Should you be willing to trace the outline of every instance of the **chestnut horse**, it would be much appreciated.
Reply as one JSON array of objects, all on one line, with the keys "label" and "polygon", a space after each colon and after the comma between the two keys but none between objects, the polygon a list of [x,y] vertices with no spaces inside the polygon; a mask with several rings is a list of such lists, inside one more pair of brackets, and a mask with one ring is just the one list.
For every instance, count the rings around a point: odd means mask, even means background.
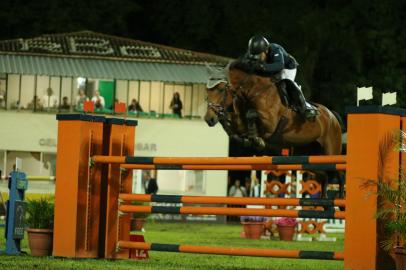
[{"label": "chestnut horse", "polygon": [[[247,73],[236,68],[230,68],[228,74],[221,76],[217,73],[216,78],[222,78],[217,83],[207,84],[207,111],[204,119],[210,127],[220,122],[229,137],[246,146],[280,149],[284,147],[300,146],[307,145],[302,150],[308,151],[309,143],[319,142],[325,155],[334,155],[341,154],[341,129],[339,115],[329,110],[324,105],[316,104],[320,114],[313,121],[305,120],[304,117],[292,110],[281,97],[274,80],[270,78]],[[247,116],[252,109],[256,111],[258,118],[255,120],[259,138],[254,138],[249,130],[250,125]],[[316,179],[322,185],[322,197],[326,197],[327,179]],[[343,197],[342,184],[340,184],[340,197]],[[281,133],[275,137],[274,133]],[[263,143],[257,142],[264,139]],[[312,149],[314,145],[310,145]]]},{"label": "chestnut horse", "polygon": [[340,122],[333,112],[321,104],[314,104],[318,109],[319,113],[313,121],[306,120],[303,116],[291,109],[288,105],[283,102],[275,81],[269,77],[259,76],[242,70],[232,65],[231,65],[228,72],[228,80],[230,83],[230,89],[234,91],[233,94],[235,96],[234,103],[235,115],[243,115],[253,108],[257,114],[258,136],[262,138],[266,144],[278,146],[297,146],[306,145],[315,141],[319,143],[323,149],[324,155],[340,155],[342,146],[341,139],[342,134]]},{"label": "chestnut horse", "polygon": [[[207,93],[207,111],[204,118],[209,126],[213,126],[220,122],[228,135],[233,139],[246,142],[249,136],[248,125],[246,115],[248,109],[255,109],[258,115],[258,136],[265,142],[261,146],[279,149],[285,147],[307,145],[313,142],[318,142],[324,149],[324,154],[329,155],[341,154],[341,126],[337,116],[323,105],[317,104],[319,114],[314,121],[307,121],[300,115],[285,105],[280,96],[275,83],[269,78],[246,73],[236,68],[231,68],[226,75],[226,70],[221,71],[211,68],[211,74],[216,73],[216,78],[222,78],[216,83],[208,84],[206,89]],[[277,141],[272,141],[276,128],[282,117],[286,118],[287,121],[281,132],[281,140]],[[250,138],[251,142],[257,146],[261,145],[256,139]],[[228,80],[227,75],[230,77],[231,85]],[[231,84],[236,85],[234,88]],[[224,72],[222,76],[220,72]]]}]

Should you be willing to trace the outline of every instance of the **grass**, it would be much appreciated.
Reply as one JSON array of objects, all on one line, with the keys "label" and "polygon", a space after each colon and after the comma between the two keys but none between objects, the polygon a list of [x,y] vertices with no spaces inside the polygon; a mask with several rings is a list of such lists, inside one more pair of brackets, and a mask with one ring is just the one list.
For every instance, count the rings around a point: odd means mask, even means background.
[{"label": "grass", "polygon": [[[119,270],[150,269],[222,269],[226,270],[237,269],[267,269],[276,270],[321,269],[325,270],[334,269],[343,269],[343,261],[306,260],[250,257],[243,257],[212,255],[205,255],[159,252],[149,252],[150,259],[141,261],[129,260],[121,260],[67,259],[49,257],[37,258],[28,255],[20,256],[0,256],[0,269],[76,269],[80,270],[89,269],[115,269]],[[261,248],[292,249],[326,251],[343,251],[343,234],[334,235],[338,242],[304,242],[271,240],[267,239],[255,240],[240,238],[241,225],[198,224],[184,223],[159,223],[149,222],[144,226],[146,230],[144,234],[147,242],[220,246],[249,247]],[[26,236],[22,244],[23,250],[28,251]],[[4,250],[5,242],[4,238],[0,238],[0,248]]]}]

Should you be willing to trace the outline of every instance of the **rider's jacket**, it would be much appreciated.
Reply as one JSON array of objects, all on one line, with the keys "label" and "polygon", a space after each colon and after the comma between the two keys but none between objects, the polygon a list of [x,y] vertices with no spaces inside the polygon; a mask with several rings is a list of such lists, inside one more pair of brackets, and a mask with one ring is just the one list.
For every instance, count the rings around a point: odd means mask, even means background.
[{"label": "rider's jacket", "polygon": [[[266,53],[265,63],[261,63],[263,68],[262,73],[270,74],[274,74],[279,72],[283,69],[295,69],[299,65],[295,58],[291,55],[280,45],[275,43],[270,43],[270,47]],[[246,59],[248,57],[248,53],[245,56]]]}]

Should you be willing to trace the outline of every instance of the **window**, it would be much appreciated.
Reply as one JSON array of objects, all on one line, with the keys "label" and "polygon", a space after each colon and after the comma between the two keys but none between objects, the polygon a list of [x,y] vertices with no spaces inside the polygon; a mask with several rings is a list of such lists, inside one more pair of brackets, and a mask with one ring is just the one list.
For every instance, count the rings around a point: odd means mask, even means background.
[{"label": "window", "polygon": [[20,90],[21,84],[20,75],[10,74],[8,76],[7,85],[6,90],[7,88],[7,109],[16,110],[20,108]]},{"label": "window", "polygon": [[20,104],[20,108],[22,109],[26,109],[33,110],[34,108],[34,103],[33,98],[34,100],[35,84],[35,76],[31,75],[24,75],[22,76],[21,77],[21,87]]},{"label": "window", "polygon": [[7,79],[7,75],[2,73],[0,73],[0,109],[2,109],[6,108],[6,91]]},{"label": "window", "polygon": [[59,111],[64,112],[69,112],[74,104],[74,97],[72,89],[72,85],[73,81],[72,78],[62,77],[61,85],[61,89]]}]

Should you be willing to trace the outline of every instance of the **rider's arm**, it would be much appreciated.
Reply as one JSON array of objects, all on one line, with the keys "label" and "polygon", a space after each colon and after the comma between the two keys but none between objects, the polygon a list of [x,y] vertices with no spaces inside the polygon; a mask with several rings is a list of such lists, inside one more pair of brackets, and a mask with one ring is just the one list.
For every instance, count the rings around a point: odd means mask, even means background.
[{"label": "rider's arm", "polygon": [[283,54],[282,50],[278,48],[275,52],[273,56],[273,60],[272,63],[266,63],[262,64],[264,65],[265,72],[274,73],[276,73],[280,71],[284,68],[284,61]]}]

